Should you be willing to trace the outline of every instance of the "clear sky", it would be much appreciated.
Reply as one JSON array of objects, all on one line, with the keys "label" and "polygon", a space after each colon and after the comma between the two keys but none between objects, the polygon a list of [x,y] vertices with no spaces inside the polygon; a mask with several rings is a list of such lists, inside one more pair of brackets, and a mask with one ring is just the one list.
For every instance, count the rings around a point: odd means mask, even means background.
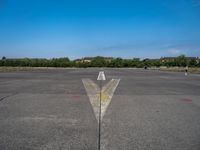
[{"label": "clear sky", "polygon": [[144,58],[158,58],[164,56],[176,56],[182,54],[189,56],[200,56],[200,0],[0,0],[0,57],[4,56],[13,58],[22,57],[42,58],[63,57],[67,56],[72,59],[87,56],[97,56],[95,55],[129,58],[137,57]]}]

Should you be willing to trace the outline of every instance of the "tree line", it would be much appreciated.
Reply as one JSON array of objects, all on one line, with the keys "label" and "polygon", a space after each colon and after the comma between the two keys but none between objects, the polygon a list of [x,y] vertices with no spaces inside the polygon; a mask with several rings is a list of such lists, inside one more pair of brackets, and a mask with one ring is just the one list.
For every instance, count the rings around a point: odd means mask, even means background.
[{"label": "tree line", "polygon": [[175,58],[176,59],[162,61],[161,59],[146,59],[140,60],[139,58],[127,59],[117,58],[113,58],[109,60],[107,60],[103,57],[99,56],[95,57],[90,61],[86,61],[82,60],[76,61],[77,60],[72,61],[67,57],[62,58],[44,59],[37,58],[33,59],[31,58],[11,59],[7,59],[6,57],[2,57],[0,61],[0,66],[24,67],[76,67],[80,68],[93,67],[111,67],[115,68],[130,67],[138,68],[149,67],[161,67],[159,66],[173,67],[177,66],[178,67],[183,67],[187,66],[192,67],[200,67],[200,63],[199,59],[189,59],[184,55],[182,55]]}]

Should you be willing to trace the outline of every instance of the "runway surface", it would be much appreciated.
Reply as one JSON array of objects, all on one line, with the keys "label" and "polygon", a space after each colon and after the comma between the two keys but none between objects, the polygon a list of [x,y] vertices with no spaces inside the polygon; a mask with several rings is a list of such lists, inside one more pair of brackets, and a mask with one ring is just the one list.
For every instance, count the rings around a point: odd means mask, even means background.
[{"label": "runway surface", "polygon": [[200,150],[200,75],[190,74],[186,76],[182,73],[165,72],[137,69],[53,69],[51,70],[44,70],[25,72],[0,73],[0,149],[3,150],[80,150],[97,150],[98,134],[98,122],[86,90],[82,81],[84,79],[89,79],[98,85],[97,78],[99,71],[105,70],[107,80],[103,84],[104,87],[111,79],[120,79],[120,82],[115,85],[116,89],[102,119],[101,140],[101,150]]}]

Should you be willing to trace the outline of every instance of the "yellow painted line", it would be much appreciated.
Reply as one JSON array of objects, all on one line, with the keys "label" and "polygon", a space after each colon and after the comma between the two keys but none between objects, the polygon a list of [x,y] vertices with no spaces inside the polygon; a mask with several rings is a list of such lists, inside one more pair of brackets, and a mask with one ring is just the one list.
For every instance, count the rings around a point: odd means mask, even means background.
[{"label": "yellow painted line", "polygon": [[101,96],[101,101],[103,102],[107,102],[109,98],[109,97],[107,93],[102,91]]}]

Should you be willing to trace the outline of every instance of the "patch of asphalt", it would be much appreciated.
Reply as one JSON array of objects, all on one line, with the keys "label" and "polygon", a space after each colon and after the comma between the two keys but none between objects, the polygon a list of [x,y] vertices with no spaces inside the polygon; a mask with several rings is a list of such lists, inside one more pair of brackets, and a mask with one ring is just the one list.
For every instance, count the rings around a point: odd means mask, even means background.
[{"label": "patch of asphalt", "polygon": [[[98,125],[91,105],[81,80],[83,78],[88,78],[96,82],[97,75],[100,69],[73,69],[71,70],[59,70],[15,73],[0,74],[0,93],[2,98],[12,93],[20,93],[15,96],[5,98],[0,104],[0,149],[6,150],[31,149],[41,150],[45,149],[66,150],[93,150],[97,148]],[[135,149],[136,150],[199,150],[200,148],[200,125],[200,95],[199,88],[200,82],[199,77],[190,75],[186,77],[181,73],[172,73],[153,71],[149,71],[134,69],[105,69],[107,80],[115,78],[120,78],[121,80],[109,105],[102,121],[101,144],[102,150],[120,150],[124,149],[129,150]]]}]

